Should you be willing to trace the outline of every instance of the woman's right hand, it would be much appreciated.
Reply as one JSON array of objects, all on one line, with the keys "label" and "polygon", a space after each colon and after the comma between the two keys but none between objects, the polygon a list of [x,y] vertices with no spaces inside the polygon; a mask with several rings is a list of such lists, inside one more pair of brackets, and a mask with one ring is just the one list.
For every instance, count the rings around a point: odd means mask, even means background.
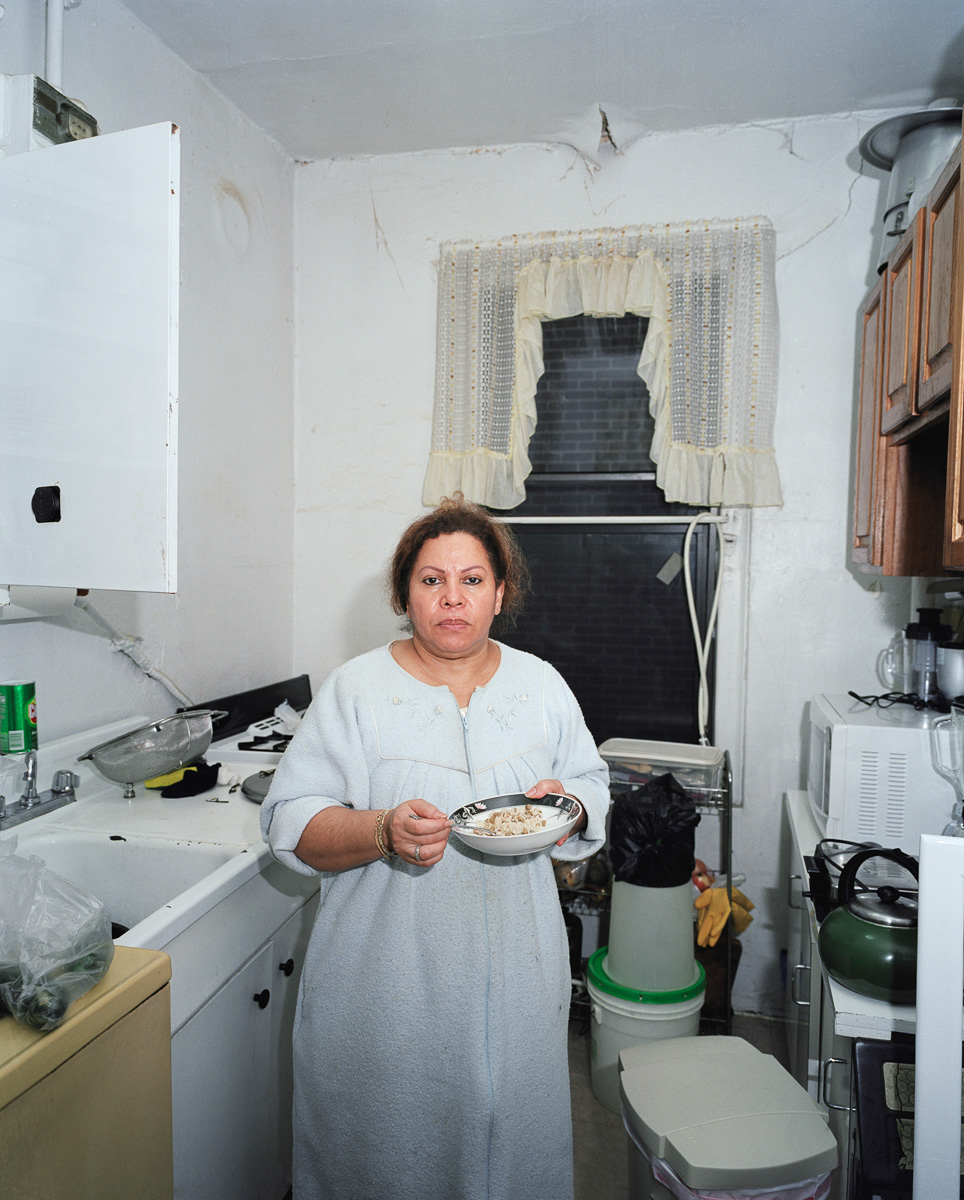
[{"label": "woman's right hand", "polygon": [[405,862],[422,867],[433,866],[442,859],[453,823],[446,815],[422,797],[401,803],[386,815],[384,827],[387,834],[389,848]]}]

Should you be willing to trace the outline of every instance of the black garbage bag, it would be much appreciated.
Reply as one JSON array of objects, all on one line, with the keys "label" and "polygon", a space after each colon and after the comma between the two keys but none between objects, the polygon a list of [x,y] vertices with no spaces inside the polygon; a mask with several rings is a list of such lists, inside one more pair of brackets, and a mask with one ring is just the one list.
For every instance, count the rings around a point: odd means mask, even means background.
[{"label": "black garbage bag", "polygon": [[643,785],[634,785],[615,798],[610,819],[609,851],[615,881],[655,888],[678,886],[690,880],[694,866],[695,830],[701,819],[695,803],[670,772],[653,778]]}]

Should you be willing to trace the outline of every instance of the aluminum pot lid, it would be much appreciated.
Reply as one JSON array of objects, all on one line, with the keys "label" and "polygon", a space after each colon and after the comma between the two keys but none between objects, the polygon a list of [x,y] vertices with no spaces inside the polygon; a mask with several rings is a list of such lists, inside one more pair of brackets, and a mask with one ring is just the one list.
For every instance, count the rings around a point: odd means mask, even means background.
[{"label": "aluminum pot lid", "polygon": [[241,785],[241,791],[247,798],[259,804],[263,802],[271,785],[274,774],[273,770],[263,770],[246,778]]},{"label": "aluminum pot lid", "polygon": [[873,891],[855,893],[848,902],[847,909],[856,916],[871,923],[892,928],[916,928],[918,923],[918,904],[916,900],[902,895],[898,889],[889,885],[884,885]]}]

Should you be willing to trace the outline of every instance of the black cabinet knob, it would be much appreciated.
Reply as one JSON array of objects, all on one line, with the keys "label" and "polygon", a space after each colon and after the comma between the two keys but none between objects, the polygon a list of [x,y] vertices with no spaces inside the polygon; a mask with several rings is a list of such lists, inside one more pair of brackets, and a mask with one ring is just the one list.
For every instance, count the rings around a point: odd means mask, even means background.
[{"label": "black cabinet knob", "polygon": [[254,1000],[260,1009],[264,1009],[268,1005],[270,998],[270,991],[266,988],[259,993],[255,993],[253,997]]},{"label": "black cabinet knob", "polygon": [[286,977],[290,977],[292,975],[294,968],[294,960],[291,958],[279,964],[279,969]]},{"label": "black cabinet knob", "polygon": [[34,491],[31,501],[31,506],[35,519],[39,523],[59,522],[61,518],[61,498],[59,485],[39,486]]}]

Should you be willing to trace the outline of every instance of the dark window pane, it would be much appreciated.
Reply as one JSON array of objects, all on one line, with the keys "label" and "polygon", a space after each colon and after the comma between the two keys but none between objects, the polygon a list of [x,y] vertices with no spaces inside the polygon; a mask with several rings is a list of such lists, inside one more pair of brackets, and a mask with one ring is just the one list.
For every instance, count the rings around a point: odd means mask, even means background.
[{"label": "dark window pane", "polygon": [[[515,529],[533,575],[533,593],[525,614],[502,640],[547,659],[560,671],[574,691],[597,744],[613,736],[694,743],[698,740],[696,713],[698,669],[682,573],[667,586],[655,577],[668,558],[681,550],[683,527],[539,527],[526,525]],[[693,537],[692,554],[698,613],[706,613],[706,556],[714,550],[713,531],[702,525]]]}]

